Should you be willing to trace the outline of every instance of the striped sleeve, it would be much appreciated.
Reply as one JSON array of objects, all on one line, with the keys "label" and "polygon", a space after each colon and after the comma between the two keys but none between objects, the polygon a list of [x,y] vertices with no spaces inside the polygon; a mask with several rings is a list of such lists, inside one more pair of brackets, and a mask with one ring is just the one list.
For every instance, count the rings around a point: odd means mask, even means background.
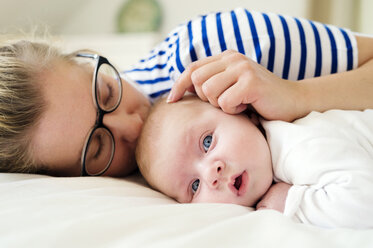
[{"label": "striped sleeve", "polygon": [[297,80],[350,70],[357,66],[357,46],[355,36],[348,30],[304,19],[270,13],[263,13],[252,11],[242,8],[238,8],[231,11],[225,12],[212,13],[198,17],[178,27],[162,42],[151,51],[148,56],[140,61],[124,73],[138,84],[143,91],[153,99],[169,91],[175,81],[190,63],[205,57],[218,54],[228,49],[236,50],[257,62],[283,79]]}]

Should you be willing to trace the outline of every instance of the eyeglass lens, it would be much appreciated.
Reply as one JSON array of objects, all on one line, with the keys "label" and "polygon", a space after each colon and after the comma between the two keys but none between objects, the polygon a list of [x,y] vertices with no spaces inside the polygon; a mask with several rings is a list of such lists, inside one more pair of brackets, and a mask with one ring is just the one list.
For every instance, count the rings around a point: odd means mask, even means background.
[{"label": "eyeglass lens", "polygon": [[104,171],[111,161],[113,150],[114,152],[113,141],[111,135],[107,129],[103,128],[99,128],[94,131],[91,137],[87,150],[86,158],[85,162],[86,168],[86,172],[90,175],[95,175],[99,174]]},{"label": "eyeglass lens", "polygon": [[97,75],[96,93],[97,95],[97,103],[102,109],[106,111],[110,111],[114,109],[118,104],[120,100],[120,80],[119,76],[113,67],[108,64],[102,64],[99,69]]},{"label": "eyeglass lens", "polygon": [[[105,171],[110,164],[114,153],[114,139],[109,131],[103,127],[101,128],[97,128],[92,134],[87,147],[85,162],[86,172],[90,175],[98,175]],[[97,103],[102,110],[110,112],[116,108],[121,99],[121,84],[119,76],[116,70],[108,64],[101,64],[98,70],[96,78],[96,95]]]}]

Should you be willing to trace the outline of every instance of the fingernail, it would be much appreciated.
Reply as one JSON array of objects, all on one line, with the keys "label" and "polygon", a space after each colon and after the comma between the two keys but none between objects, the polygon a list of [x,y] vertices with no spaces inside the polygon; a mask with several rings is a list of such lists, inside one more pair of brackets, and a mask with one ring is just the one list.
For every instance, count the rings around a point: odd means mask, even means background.
[{"label": "fingernail", "polygon": [[166,102],[169,103],[173,101],[173,95],[174,94],[170,93],[167,98]]}]

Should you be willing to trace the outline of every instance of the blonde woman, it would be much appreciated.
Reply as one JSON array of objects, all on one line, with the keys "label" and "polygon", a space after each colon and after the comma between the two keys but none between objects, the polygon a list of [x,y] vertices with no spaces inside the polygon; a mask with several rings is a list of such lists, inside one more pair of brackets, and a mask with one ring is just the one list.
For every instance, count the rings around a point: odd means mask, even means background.
[{"label": "blonde woman", "polygon": [[[372,38],[359,36],[347,30],[302,19],[279,15],[254,12],[239,8],[228,12],[214,13],[199,17],[178,27],[145,58],[127,70],[119,73],[106,58],[95,54],[80,52],[65,54],[47,43],[24,40],[4,41],[0,47],[0,172],[42,173],[59,176],[126,176],[137,168],[134,152],[138,136],[153,100],[168,91],[174,86],[169,101],[178,101],[186,90],[195,91],[200,98],[230,113],[241,112],[244,104],[251,103],[258,113],[268,119],[278,119],[290,121],[303,116],[312,110],[322,111],[333,108],[350,109],[373,108],[373,88],[372,83],[373,51]],[[253,96],[243,99],[238,92],[244,92]],[[237,99],[234,103],[223,99]]]}]

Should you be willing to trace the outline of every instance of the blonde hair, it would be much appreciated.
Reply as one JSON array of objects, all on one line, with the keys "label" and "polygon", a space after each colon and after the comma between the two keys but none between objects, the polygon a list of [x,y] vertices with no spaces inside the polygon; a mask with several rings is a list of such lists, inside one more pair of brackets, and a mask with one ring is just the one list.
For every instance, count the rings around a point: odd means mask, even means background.
[{"label": "blonde hair", "polygon": [[47,41],[27,40],[23,39],[13,40],[8,39],[4,41],[0,41],[0,172],[11,172],[36,173],[43,170],[36,164],[31,154],[31,140],[33,128],[37,123],[43,112],[45,103],[42,96],[40,80],[42,80],[42,74],[53,67],[57,61],[61,60],[69,62],[72,62],[76,53],[65,54],[61,53],[58,49],[49,45]]}]

